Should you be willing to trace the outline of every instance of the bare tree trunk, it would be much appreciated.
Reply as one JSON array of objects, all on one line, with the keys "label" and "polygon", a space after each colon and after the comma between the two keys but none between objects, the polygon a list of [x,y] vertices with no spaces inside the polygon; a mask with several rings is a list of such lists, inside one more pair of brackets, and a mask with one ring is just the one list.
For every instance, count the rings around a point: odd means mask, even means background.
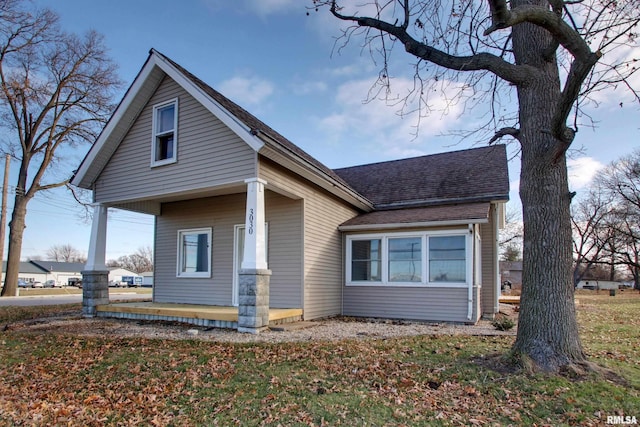
[{"label": "bare tree trunk", "polygon": [[[534,367],[547,371],[557,371],[560,367],[584,361],[585,357],[578,333],[574,301],[574,290],[571,269],[571,240],[569,222],[569,206],[570,198],[567,183],[567,176],[564,158],[556,164],[544,167],[534,158],[539,156],[539,144],[523,144],[523,168],[521,174],[520,195],[522,199],[525,228],[522,295],[517,338],[512,350],[526,366],[533,362]],[[544,238],[527,238],[535,234]]]},{"label": "bare tree trunk", "polygon": [[21,195],[16,194],[15,203],[9,228],[9,238],[7,266],[4,289],[3,287],[1,296],[17,296],[17,285],[19,273],[21,252],[23,240],[23,232],[26,227],[27,199]]},{"label": "bare tree trunk", "polygon": [[513,27],[513,43],[516,62],[533,66],[542,72],[542,76],[518,87],[519,111],[522,153],[520,192],[523,207],[524,237],[523,281],[517,338],[512,352],[526,366],[547,371],[558,371],[561,367],[584,361],[585,357],[579,337],[575,311],[572,266],[572,244],[568,179],[564,152],[556,148],[562,144],[551,133],[553,114],[560,95],[560,83],[555,55],[547,52],[553,41],[546,31],[531,24],[525,23]]}]

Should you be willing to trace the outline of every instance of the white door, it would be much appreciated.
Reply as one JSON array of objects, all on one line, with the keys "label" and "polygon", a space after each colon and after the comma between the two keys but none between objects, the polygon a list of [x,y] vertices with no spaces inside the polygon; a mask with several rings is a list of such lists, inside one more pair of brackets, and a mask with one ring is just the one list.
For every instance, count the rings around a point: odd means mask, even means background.
[{"label": "white door", "polygon": [[[233,261],[234,259],[233,272],[234,270],[232,288],[232,306],[238,306],[239,302],[239,272],[242,265],[244,253],[244,249],[245,225],[234,225],[234,254]],[[265,250],[268,260],[268,224],[265,222]]]}]

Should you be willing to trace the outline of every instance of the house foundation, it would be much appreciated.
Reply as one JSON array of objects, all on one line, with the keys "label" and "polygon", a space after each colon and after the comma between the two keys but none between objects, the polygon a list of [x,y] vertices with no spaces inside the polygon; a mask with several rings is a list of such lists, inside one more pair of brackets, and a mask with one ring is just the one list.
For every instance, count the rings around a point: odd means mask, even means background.
[{"label": "house foundation", "polygon": [[238,319],[238,332],[250,333],[256,334],[268,328],[269,324],[269,288],[271,271],[267,269],[241,269],[239,273],[239,296]]},{"label": "house foundation", "polygon": [[84,317],[95,317],[97,312],[96,307],[99,305],[104,305],[109,304],[108,271],[83,271],[82,274],[83,280],[82,284],[83,294],[83,301],[82,312]]}]

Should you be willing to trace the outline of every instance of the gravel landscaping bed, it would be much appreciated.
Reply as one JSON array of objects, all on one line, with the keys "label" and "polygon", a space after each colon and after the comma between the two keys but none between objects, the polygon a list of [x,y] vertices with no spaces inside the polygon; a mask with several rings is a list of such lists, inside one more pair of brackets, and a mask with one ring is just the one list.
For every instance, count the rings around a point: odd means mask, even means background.
[{"label": "gravel landscaping bed", "polygon": [[[178,340],[183,339],[192,339],[219,342],[249,343],[266,342],[338,341],[348,339],[382,339],[403,336],[426,335],[492,335],[515,336],[515,328],[508,331],[498,331],[492,326],[490,321],[482,320],[475,325],[440,323],[433,323],[342,317],[287,325],[283,331],[268,330],[256,335],[239,333],[235,330],[208,328],[173,322],[143,321],[95,318],[87,319],[74,316],[43,319],[10,325],[11,330],[69,334],[82,336],[131,337]],[[501,306],[501,313],[515,319],[517,315],[511,306]]]}]

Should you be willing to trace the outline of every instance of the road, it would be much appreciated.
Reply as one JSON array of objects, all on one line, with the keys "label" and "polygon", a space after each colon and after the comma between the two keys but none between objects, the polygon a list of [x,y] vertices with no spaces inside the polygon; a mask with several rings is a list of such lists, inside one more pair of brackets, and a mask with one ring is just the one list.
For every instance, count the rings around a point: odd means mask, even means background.
[{"label": "road", "polygon": [[[69,304],[82,302],[82,294],[71,294],[69,295],[57,295],[35,296],[4,297],[0,298],[0,306],[26,306],[49,305]],[[139,294],[135,293],[120,293],[116,291],[114,292],[110,292],[110,301],[123,300],[129,301],[151,299],[152,294],[148,293]]]}]

